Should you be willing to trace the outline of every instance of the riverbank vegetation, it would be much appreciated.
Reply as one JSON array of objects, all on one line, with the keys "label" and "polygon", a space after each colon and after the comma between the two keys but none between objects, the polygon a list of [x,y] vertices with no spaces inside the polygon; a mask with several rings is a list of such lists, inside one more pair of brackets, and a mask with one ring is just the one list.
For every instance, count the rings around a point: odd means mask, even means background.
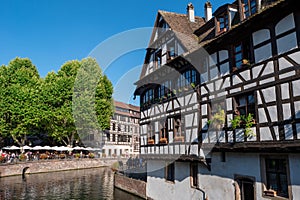
[{"label": "riverbank vegetation", "polygon": [[3,141],[16,144],[20,146],[30,145],[30,138],[35,137],[47,144],[51,145],[60,144],[72,146],[81,142],[82,138],[91,133],[100,135],[102,130],[109,128],[110,118],[113,113],[113,102],[112,98],[113,88],[112,84],[102,72],[96,60],[91,58],[86,58],[80,61],[76,60],[69,61],[63,64],[57,72],[50,72],[43,78],[40,76],[36,67],[29,58],[16,58],[7,65],[0,66],[0,135],[3,145]]}]

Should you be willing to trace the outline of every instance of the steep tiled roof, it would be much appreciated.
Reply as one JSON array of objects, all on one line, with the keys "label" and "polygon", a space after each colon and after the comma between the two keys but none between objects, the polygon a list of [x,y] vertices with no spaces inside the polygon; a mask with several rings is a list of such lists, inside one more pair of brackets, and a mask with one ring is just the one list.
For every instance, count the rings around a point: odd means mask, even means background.
[{"label": "steep tiled roof", "polygon": [[[174,33],[177,38],[188,52],[196,49],[199,47],[198,38],[195,34],[194,36],[194,31],[198,30],[201,26],[205,24],[205,20],[201,17],[195,16],[195,22],[190,22],[187,14],[182,14],[171,12],[160,10],[159,9],[157,16],[155,24],[156,26],[159,15],[160,16],[162,16],[165,21],[169,26],[170,28]],[[147,67],[147,64],[144,64],[140,75],[140,79],[142,79],[145,75]],[[151,42],[155,42],[154,41],[150,41],[149,47],[151,46]],[[153,36],[152,34],[152,38],[153,40]]]},{"label": "steep tiled roof", "polygon": [[138,113],[135,114],[127,112],[124,112],[116,109],[115,112],[116,113],[128,116],[133,117],[139,118],[140,114],[140,107],[132,105],[133,104],[127,104],[122,102],[116,101],[114,101],[114,106],[117,107],[122,108],[128,110],[132,110]]},{"label": "steep tiled roof", "polygon": [[173,30],[180,41],[184,46],[187,50],[191,50],[197,47],[198,45],[197,38],[193,33],[193,32],[201,27],[205,23],[204,19],[199,17],[195,16],[195,22],[190,22],[187,15],[185,14],[181,14],[159,10],[158,12],[164,19],[171,29]]}]

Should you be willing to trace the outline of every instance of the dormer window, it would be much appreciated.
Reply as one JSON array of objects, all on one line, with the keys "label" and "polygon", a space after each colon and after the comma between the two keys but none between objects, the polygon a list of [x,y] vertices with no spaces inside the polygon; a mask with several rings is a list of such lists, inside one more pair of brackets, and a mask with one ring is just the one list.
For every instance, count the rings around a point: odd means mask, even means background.
[{"label": "dormer window", "polygon": [[162,17],[160,15],[160,18],[157,25],[158,29],[158,34],[159,36],[165,32],[169,27],[168,25]]},{"label": "dormer window", "polygon": [[167,60],[170,60],[176,57],[175,46],[175,40],[173,40],[167,44],[167,51],[168,49],[167,54]]},{"label": "dormer window", "polygon": [[246,66],[250,65],[250,64],[252,60],[252,54],[250,46],[250,39],[248,38],[240,42],[236,43],[233,47],[233,58],[234,58],[233,62],[233,67],[237,68],[235,69],[240,69]]},{"label": "dormer window", "polygon": [[217,20],[218,20],[219,28],[219,32],[224,32],[228,30],[229,28],[229,24],[228,15],[224,13],[223,15],[219,16]]},{"label": "dormer window", "polygon": [[239,17],[237,6],[234,4],[226,4],[217,9],[214,14],[215,18],[215,25],[216,29],[215,30],[217,35],[224,32],[228,31],[232,26],[240,22]]},{"label": "dormer window", "polygon": [[256,0],[242,0],[242,6],[244,17],[245,19],[254,14],[257,12],[257,7]]},{"label": "dormer window", "polygon": [[162,61],[162,52],[163,51],[159,50],[155,52],[154,57],[155,69],[157,69],[161,67]]}]

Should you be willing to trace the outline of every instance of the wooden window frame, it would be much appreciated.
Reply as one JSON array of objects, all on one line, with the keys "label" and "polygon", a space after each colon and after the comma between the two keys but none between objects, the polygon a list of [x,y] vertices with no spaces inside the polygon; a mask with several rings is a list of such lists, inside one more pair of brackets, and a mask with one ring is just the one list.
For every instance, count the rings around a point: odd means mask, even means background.
[{"label": "wooden window frame", "polygon": [[198,163],[194,162],[191,162],[190,165],[190,179],[191,187],[193,188],[197,188],[199,187],[199,183],[198,170],[199,172],[198,167]]},{"label": "wooden window frame", "polygon": [[160,143],[162,143],[167,144],[169,139],[168,134],[168,120],[163,120],[159,122],[159,137]]},{"label": "wooden window frame", "polygon": [[157,69],[161,67],[162,65],[162,50],[161,49],[157,51],[154,53],[154,63],[155,69]]},{"label": "wooden window frame", "polygon": [[175,163],[173,162],[169,163],[171,162],[167,162],[165,168],[165,178],[166,182],[175,183]]},{"label": "wooden window frame", "polygon": [[[248,116],[250,112],[252,114],[253,114],[253,118],[255,118],[256,114],[255,106],[257,101],[256,102],[254,91],[253,93],[251,92],[252,93],[248,93],[241,95],[235,96],[235,107],[234,105],[235,110],[235,114],[238,115],[243,115]],[[245,105],[238,105],[241,103],[239,102],[241,98],[245,98]],[[249,103],[249,96],[252,96],[254,100],[254,102],[253,103]],[[242,114],[241,111],[242,108],[245,108],[245,114]],[[252,113],[251,110],[255,111]]]},{"label": "wooden window frame", "polygon": [[[244,19],[246,19],[250,17],[252,15],[256,13],[258,9],[257,7],[258,5],[256,0],[242,0],[242,10]],[[248,8],[247,10],[244,8]],[[255,4],[252,4],[253,3]]]},{"label": "wooden window frame", "polygon": [[[262,196],[273,200],[291,200],[292,198],[292,189],[290,177],[289,164],[289,159],[287,155],[282,154],[280,155],[261,155],[260,160],[261,169],[262,179]],[[267,190],[267,178],[266,159],[276,159],[280,160],[282,159],[286,160],[286,173],[287,181],[288,189],[287,187],[288,197],[276,196],[271,196],[269,192],[267,195],[268,188]]]},{"label": "wooden window frame", "polygon": [[[236,43],[232,46],[232,53],[233,61],[232,59],[233,64],[232,67],[238,69],[249,67],[253,60],[254,49],[252,46],[252,40],[249,36]],[[240,54],[240,58],[236,57]],[[238,46],[240,48],[237,50]]]},{"label": "wooden window frame", "polygon": [[226,32],[229,28],[229,17],[227,13],[224,13],[222,14],[217,17],[218,27],[218,31],[219,33]]}]

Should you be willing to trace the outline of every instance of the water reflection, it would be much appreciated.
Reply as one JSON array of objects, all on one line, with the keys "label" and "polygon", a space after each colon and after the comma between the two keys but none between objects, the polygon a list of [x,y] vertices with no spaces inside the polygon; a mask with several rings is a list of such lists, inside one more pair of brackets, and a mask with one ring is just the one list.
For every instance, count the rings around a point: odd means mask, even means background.
[{"label": "water reflection", "polygon": [[77,170],[69,171],[26,175],[25,179],[19,176],[0,178],[0,200],[12,199],[21,200],[31,200],[35,199],[52,200],[62,199],[71,200],[82,200],[89,199],[87,200],[105,199],[109,200],[114,199],[128,199],[133,200],[138,198],[122,191],[118,190],[114,190],[113,183],[113,174],[110,169],[104,168],[97,168],[93,169]]}]

